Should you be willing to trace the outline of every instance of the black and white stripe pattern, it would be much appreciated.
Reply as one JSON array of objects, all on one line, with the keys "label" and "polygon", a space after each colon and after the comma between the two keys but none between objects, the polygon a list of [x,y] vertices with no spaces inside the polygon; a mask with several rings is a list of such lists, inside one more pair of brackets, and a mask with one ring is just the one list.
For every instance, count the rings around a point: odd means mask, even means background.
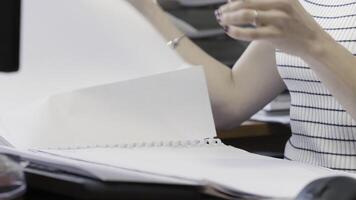
[{"label": "black and white stripe pattern", "polygon": [[[333,169],[346,171],[356,173],[356,122],[333,96],[323,84],[318,77],[311,69],[309,65],[299,58],[276,50],[277,66],[280,74],[290,91],[292,99],[291,108],[291,120],[292,136],[286,145],[285,154],[286,159],[293,160],[326,167]],[[345,47],[356,56],[356,0],[299,0],[305,8],[326,31],[338,42]]]}]

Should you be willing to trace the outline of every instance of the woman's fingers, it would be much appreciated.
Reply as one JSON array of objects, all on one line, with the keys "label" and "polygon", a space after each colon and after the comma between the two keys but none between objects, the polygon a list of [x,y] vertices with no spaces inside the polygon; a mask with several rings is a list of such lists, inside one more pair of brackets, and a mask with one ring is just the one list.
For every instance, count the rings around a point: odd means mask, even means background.
[{"label": "woman's fingers", "polygon": [[289,12],[291,11],[295,0],[237,0],[228,3],[220,7],[218,10],[221,14],[223,14],[236,11],[242,9],[246,9],[265,10],[269,10],[273,9],[276,10],[280,10],[288,13]]},{"label": "woman's fingers", "polygon": [[276,10],[270,10],[266,11],[249,9],[242,9],[240,10],[235,12],[231,12],[220,16],[219,19],[219,23],[223,26],[231,26],[229,25],[236,26],[250,24],[258,26],[277,25],[282,25],[287,21],[289,17],[286,13]]},{"label": "woman's fingers", "polygon": [[220,13],[225,13],[237,10],[243,8],[244,1],[242,0],[237,0],[233,1],[229,0],[227,4],[222,5],[218,10]]},{"label": "woman's fingers", "polygon": [[249,24],[253,24],[255,21],[257,15],[255,10],[247,9],[243,9],[235,12],[232,12],[221,15],[219,19],[219,23],[223,26],[233,25],[236,26]]},{"label": "woman's fingers", "polygon": [[[290,18],[290,14],[287,12],[292,4],[292,0],[237,0],[235,1],[229,1],[229,3],[221,7],[216,14],[219,22],[224,28],[227,34],[231,37],[235,39],[249,41],[260,39],[276,38],[283,36],[284,29],[289,26]],[[254,28],[241,26],[249,24],[256,26]]]},{"label": "woman's fingers", "polygon": [[238,40],[249,41],[251,41],[261,39],[270,39],[275,38],[280,36],[281,32],[275,27],[271,26],[267,26],[255,28],[244,28],[233,26],[228,26],[226,29],[226,33],[231,37]]}]

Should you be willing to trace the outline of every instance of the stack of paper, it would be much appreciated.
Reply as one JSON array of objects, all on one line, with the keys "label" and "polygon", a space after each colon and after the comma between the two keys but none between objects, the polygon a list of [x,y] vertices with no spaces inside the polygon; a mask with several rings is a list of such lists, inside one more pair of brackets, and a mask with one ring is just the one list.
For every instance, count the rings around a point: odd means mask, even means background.
[{"label": "stack of paper", "polygon": [[181,68],[182,61],[171,50],[167,48],[159,34],[130,6],[125,1],[109,0],[59,0],[55,1],[39,0],[24,0],[24,10],[23,71],[12,77],[1,77],[1,102],[0,125],[2,132],[3,142],[9,143],[12,147],[0,147],[1,151],[18,155],[33,162],[37,162],[75,174],[93,178],[103,181],[178,184],[201,186],[203,192],[232,198],[243,197],[253,198],[262,197],[293,198],[309,182],[321,177],[337,175],[351,175],[330,170],[252,154],[223,144],[216,136],[209,98],[202,68],[188,66]]},{"label": "stack of paper", "polygon": [[286,92],[281,94],[271,102],[264,107],[263,109],[251,117],[252,120],[267,122],[281,123],[284,124],[290,124],[290,116],[289,112],[290,108],[291,100],[290,96],[288,92]]}]

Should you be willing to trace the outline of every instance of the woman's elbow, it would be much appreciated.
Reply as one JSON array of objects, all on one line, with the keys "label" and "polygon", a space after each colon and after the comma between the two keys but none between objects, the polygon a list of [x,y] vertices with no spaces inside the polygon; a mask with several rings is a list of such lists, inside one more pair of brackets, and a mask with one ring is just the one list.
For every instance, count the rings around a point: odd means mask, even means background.
[{"label": "woman's elbow", "polygon": [[218,105],[213,106],[213,113],[215,124],[216,129],[219,130],[230,130],[239,126],[245,120],[242,120],[240,116],[239,116],[235,113],[235,109],[230,108],[230,106],[226,105],[222,105],[216,106]]}]

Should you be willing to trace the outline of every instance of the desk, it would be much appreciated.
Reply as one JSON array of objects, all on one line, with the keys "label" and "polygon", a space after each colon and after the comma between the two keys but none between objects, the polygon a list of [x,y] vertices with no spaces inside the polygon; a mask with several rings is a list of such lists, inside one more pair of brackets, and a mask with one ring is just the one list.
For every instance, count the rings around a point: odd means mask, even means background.
[{"label": "desk", "polygon": [[[162,199],[177,200],[182,200],[180,199],[189,200],[219,200],[220,198],[213,197],[206,195],[200,194],[199,189],[194,187],[186,186],[169,186],[165,185],[143,184],[138,184],[122,183],[120,187],[120,182],[118,188],[120,195],[102,195],[106,197],[90,197],[91,200],[114,200],[118,199],[129,200],[143,200],[141,199],[150,200]],[[62,199],[71,200],[87,200],[89,195],[83,194],[83,196],[74,194],[77,198],[73,197],[69,197],[65,195],[56,193],[56,183],[51,182],[47,177],[35,177],[31,175],[27,178],[32,179],[36,178],[38,179],[48,186],[51,191],[46,191],[34,188],[30,185],[29,189],[26,195],[20,200],[64,200]],[[67,183],[69,184],[61,187],[72,187],[71,183]],[[79,194],[84,193],[78,189],[77,192]],[[72,193],[67,195],[73,195]]]},{"label": "desk", "polygon": [[275,123],[269,123],[253,121],[245,121],[241,126],[229,131],[219,131],[217,132],[218,138],[223,139],[221,140],[233,139],[237,139],[253,137],[258,137],[276,135],[286,135],[284,134],[290,135],[290,129],[288,125],[286,125]]},{"label": "desk", "polygon": [[247,121],[237,128],[233,130],[227,131],[218,131],[217,135],[225,144],[234,146],[235,147],[246,150],[253,153],[279,158],[283,158],[284,149],[285,145],[291,134],[290,126],[286,125],[274,123],[267,123],[252,121]]}]

